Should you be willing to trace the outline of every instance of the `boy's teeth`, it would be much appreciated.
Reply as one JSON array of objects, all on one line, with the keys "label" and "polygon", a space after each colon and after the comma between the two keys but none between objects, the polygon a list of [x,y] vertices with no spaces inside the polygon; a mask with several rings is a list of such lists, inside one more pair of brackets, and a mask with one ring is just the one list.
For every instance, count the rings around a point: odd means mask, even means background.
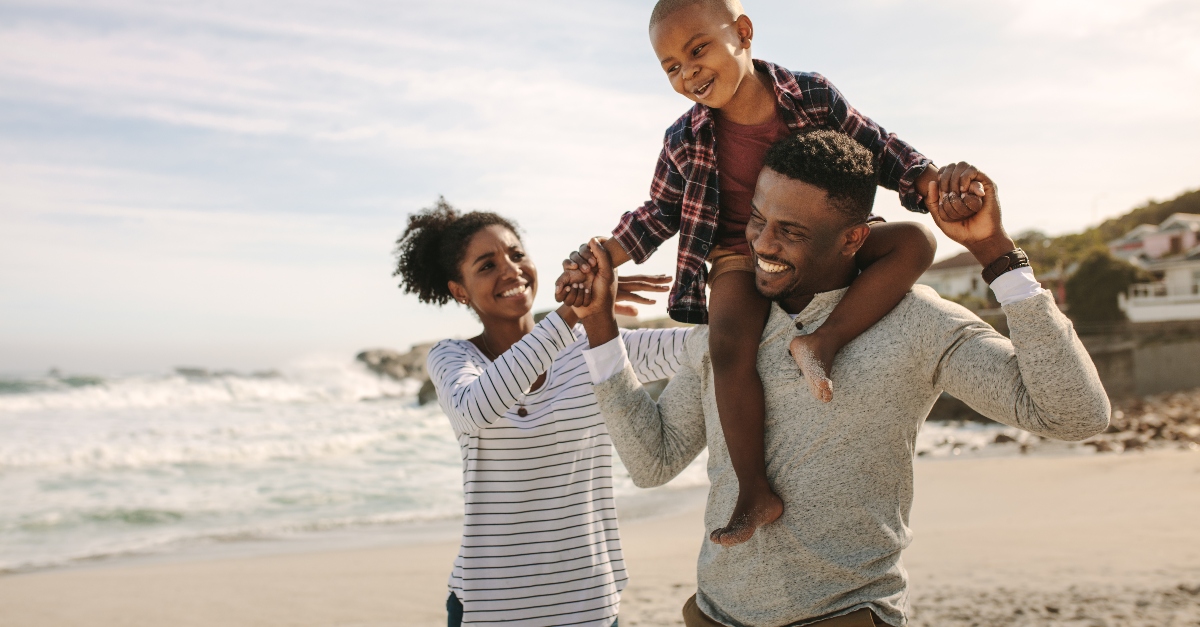
[{"label": "boy's teeth", "polygon": [[759,267],[769,273],[777,273],[786,270],[786,266],[778,264],[769,263],[760,258],[757,261]]}]

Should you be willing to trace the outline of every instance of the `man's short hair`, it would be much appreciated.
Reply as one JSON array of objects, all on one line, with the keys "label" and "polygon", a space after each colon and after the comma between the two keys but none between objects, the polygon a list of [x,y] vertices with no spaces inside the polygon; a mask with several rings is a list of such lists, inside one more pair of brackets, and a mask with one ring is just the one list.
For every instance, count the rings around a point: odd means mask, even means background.
[{"label": "man's short hair", "polygon": [[877,183],[873,153],[843,133],[829,130],[817,130],[786,137],[773,144],[766,153],[764,166],[784,176],[810,184],[826,191],[833,207],[853,224],[865,223],[873,206]]},{"label": "man's short hair", "polygon": [[745,13],[739,0],[658,0],[652,11],[648,27],[652,29],[664,19],[678,10],[695,5],[699,5],[720,8],[729,12],[731,21],[736,19]]}]

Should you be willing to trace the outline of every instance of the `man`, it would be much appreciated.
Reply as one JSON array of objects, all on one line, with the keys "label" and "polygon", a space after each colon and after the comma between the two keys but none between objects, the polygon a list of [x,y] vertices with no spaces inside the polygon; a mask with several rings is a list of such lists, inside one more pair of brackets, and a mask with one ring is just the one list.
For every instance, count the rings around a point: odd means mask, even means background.
[{"label": "man", "polygon": [[[788,625],[906,625],[907,576],[900,558],[911,537],[909,527],[915,434],[943,389],[993,419],[1049,438],[1083,440],[1106,429],[1110,408],[1096,371],[1069,323],[1039,284],[1002,226],[996,187],[986,176],[963,163],[946,169],[983,187],[984,207],[967,221],[938,224],[949,236],[967,248],[992,274],[985,273],[1009,320],[1010,341],[969,311],[918,285],[891,313],[840,352],[832,374],[840,389],[830,404],[815,400],[794,366],[788,343],[822,324],[856,274],[853,255],[869,232],[866,224],[876,186],[869,152],[836,132],[820,131],[784,139],[770,149],[754,195],[747,237],[756,264],[756,289],[775,302],[759,348],[758,365],[766,393],[767,411],[765,446],[768,477],[785,505],[784,515],[739,546],[724,547],[705,541],[698,563],[698,591],[683,608],[686,625],[776,627]],[[585,353],[609,432],[636,485],[647,487],[664,484],[686,467],[707,444],[711,485],[705,516],[706,529],[724,524],[739,492],[716,409],[706,327],[697,327],[686,343],[681,368],[656,403],[643,391],[626,359],[612,313],[614,276],[601,246],[591,244],[601,263],[592,303],[581,311],[592,349]],[[942,202],[963,202],[954,194]]]}]

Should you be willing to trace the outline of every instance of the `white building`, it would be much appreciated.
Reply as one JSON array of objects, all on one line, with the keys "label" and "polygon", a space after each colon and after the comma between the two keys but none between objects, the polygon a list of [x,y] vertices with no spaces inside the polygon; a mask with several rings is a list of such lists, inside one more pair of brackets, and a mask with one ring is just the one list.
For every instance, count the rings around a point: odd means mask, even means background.
[{"label": "white building", "polygon": [[988,286],[981,276],[982,267],[970,252],[964,252],[934,264],[918,279],[917,283],[929,286],[945,298],[956,298],[966,295],[975,296],[986,301],[988,297]]},{"label": "white building", "polygon": [[1171,216],[1159,225],[1141,225],[1108,245],[1112,253],[1146,269],[1158,277],[1159,281],[1132,285],[1128,293],[1119,296],[1119,305],[1131,322],[1152,322],[1200,319],[1200,215],[1179,213]]},{"label": "white building", "polygon": [[1132,285],[1128,295],[1122,294],[1118,297],[1119,305],[1131,322],[1155,322],[1177,320],[1200,320],[1200,246],[1192,255],[1141,263],[1148,270],[1163,278],[1159,281]]}]

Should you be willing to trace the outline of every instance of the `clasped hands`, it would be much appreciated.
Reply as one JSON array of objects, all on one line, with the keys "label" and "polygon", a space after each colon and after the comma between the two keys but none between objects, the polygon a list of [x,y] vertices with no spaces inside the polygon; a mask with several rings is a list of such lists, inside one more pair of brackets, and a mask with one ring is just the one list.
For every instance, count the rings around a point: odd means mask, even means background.
[{"label": "clasped hands", "polygon": [[665,275],[644,275],[616,276],[609,253],[603,247],[604,238],[594,237],[563,262],[563,273],[555,283],[555,300],[571,307],[575,314],[582,320],[596,314],[636,316],[639,310],[633,305],[623,303],[656,304],[655,300],[643,296],[638,292],[667,292],[672,279]]}]

